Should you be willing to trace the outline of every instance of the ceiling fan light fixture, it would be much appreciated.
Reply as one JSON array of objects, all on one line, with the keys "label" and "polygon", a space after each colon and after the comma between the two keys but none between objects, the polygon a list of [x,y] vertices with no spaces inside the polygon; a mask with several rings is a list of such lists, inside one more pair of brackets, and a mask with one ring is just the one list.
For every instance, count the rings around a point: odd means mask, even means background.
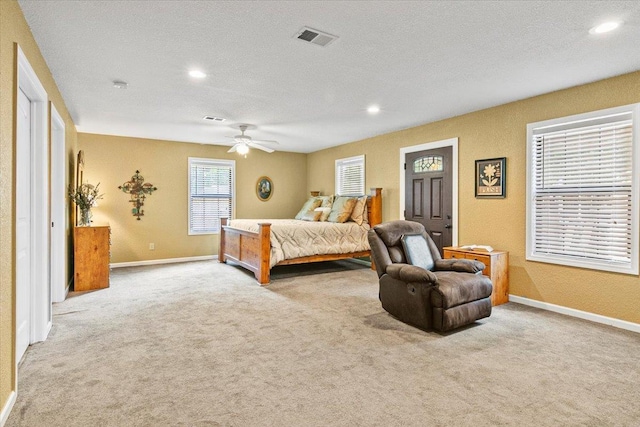
[{"label": "ceiling fan light fixture", "polygon": [[248,154],[249,150],[249,146],[245,143],[238,145],[237,150],[236,150],[240,155],[244,155]]}]

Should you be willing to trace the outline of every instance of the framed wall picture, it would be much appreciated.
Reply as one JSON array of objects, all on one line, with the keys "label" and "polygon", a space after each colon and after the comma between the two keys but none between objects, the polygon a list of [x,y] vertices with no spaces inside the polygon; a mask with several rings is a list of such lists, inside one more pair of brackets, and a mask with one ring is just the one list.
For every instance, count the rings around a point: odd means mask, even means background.
[{"label": "framed wall picture", "polygon": [[266,201],[270,199],[273,193],[273,184],[270,178],[266,176],[263,176],[258,179],[256,186],[256,193],[258,198],[262,201]]},{"label": "framed wall picture", "polygon": [[506,157],[500,158],[477,160],[475,162],[475,198],[506,198]]}]

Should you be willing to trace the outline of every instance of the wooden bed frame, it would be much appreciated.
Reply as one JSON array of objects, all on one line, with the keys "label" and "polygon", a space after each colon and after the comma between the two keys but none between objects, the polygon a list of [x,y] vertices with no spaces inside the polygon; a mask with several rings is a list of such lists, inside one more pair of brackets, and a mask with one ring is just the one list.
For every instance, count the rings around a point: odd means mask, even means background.
[{"label": "wooden bed frame", "polygon": [[[228,259],[253,272],[258,282],[262,285],[267,285],[270,281],[270,256],[271,252],[270,237],[270,223],[260,223],[258,232],[253,232],[227,226],[228,218],[221,218],[220,243],[218,257],[219,262],[225,263]],[[363,251],[353,253],[318,255],[290,259],[279,262],[276,266],[336,260],[370,256],[370,251]],[[382,203],[381,188],[371,188],[371,192],[367,199],[369,225],[372,227],[382,222]],[[372,263],[372,269],[375,268]]]}]

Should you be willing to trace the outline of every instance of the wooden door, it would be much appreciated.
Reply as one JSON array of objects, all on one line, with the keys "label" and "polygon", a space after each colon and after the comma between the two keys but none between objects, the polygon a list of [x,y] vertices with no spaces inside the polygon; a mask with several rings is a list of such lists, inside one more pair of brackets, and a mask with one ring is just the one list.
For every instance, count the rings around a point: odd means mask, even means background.
[{"label": "wooden door", "polygon": [[405,159],[405,219],[418,222],[424,225],[437,246],[442,256],[442,248],[452,244],[452,147],[445,147],[406,154]]}]

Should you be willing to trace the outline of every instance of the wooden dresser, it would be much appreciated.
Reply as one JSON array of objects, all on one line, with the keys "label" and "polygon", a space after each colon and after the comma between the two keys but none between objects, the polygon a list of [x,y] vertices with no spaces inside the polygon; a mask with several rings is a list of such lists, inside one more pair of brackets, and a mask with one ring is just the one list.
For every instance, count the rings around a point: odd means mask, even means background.
[{"label": "wooden dresser", "polygon": [[508,252],[495,250],[491,252],[480,250],[474,250],[462,249],[458,247],[443,247],[444,259],[458,258],[459,259],[471,259],[479,261],[485,264],[486,268],[482,272],[491,279],[493,286],[493,292],[491,298],[493,306],[503,304],[509,301],[508,263]]},{"label": "wooden dresser", "polygon": [[74,227],[74,291],[82,291],[100,289],[109,287],[110,261],[110,226],[91,226],[87,227]]}]

